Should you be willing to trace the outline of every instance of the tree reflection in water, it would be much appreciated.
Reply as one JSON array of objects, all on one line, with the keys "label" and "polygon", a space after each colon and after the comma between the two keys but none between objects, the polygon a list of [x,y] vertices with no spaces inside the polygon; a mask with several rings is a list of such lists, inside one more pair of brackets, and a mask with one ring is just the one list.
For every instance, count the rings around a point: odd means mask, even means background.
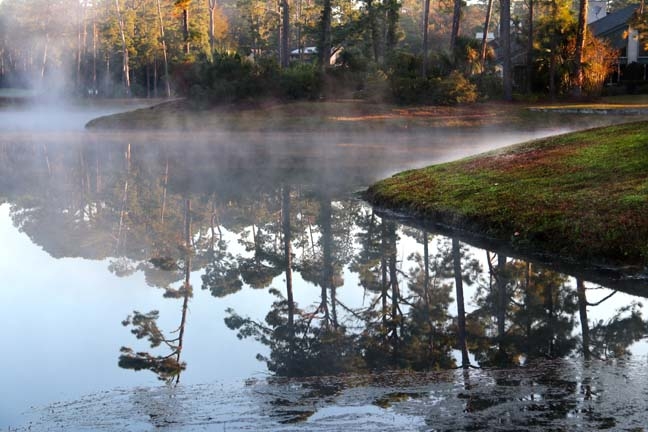
[{"label": "tree reflection in water", "polygon": [[[610,424],[586,404],[603,391],[591,376],[567,378],[563,368],[570,370],[569,359],[581,354],[586,361],[621,359],[629,355],[631,345],[647,335],[639,301],[622,306],[609,318],[592,320],[591,315],[613,295],[581,275],[576,279],[537,264],[496,251],[482,251],[434,232],[407,227],[379,215],[330,184],[308,185],[292,159],[254,165],[254,176],[243,161],[200,155],[188,162],[187,153],[122,144],[118,146],[84,146],[80,148],[2,147],[0,189],[10,203],[13,223],[54,257],[75,256],[110,260],[109,269],[119,277],[142,271],[148,285],[164,289],[164,296],[182,300],[180,324],[170,337],[158,326],[159,312],[134,312],[123,322],[138,339],[146,339],[151,349],[166,349],[164,355],[123,347],[118,365],[131,370],[149,369],[165,380],[176,382],[187,365],[181,360],[189,299],[193,296],[190,272],[201,271],[202,290],[220,299],[250,289],[266,289],[275,297],[262,320],[244,316],[229,308],[224,322],[242,338],[254,338],[267,348],[267,355],[258,355],[279,382],[290,382],[300,396],[267,398],[266,403],[280,422],[302,421],[315,411],[313,400],[330,400],[355,387],[400,383],[372,399],[375,406],[386,407],[425,396],[428,390],[411,388],[418,379],[433,380],[437,371],[463,368],[452,376],[455,394],[440,406],[466,414],[458,423],[457,429],[486,430],[496,416],[515,411],[511,426],[552,426],[554,420],[580,416],[597,425]],[[300,305],[296,300],[308,285],[317,287],[315,297]],[[431,428],[444,418],[439,411],[427,419]],[[396,378],[392,371],[406,371]]]},{"label": "tree reflection in water", "polygon": [[[181,372],[186,368],[186,363],[181,361],[189,298],[194,294],[190,281],[192,257],[193,252],[192,245],[191,200],[186,200],[185,204],[184,245],[184,262],[182,266],[185,277],[182,285],[178,290],[170,288],[166,289],[164,296],[168,298],[182,298],[181,320],[178,329],[173,331],[179,335],[172,339],[167,338],[160,329],[157,323],[159,311],[152,311],[145,314],[135,311],[121,323],[125,326],[132,326],[131,332],[139,339],[147,338],[151,348],[156,348],[163,343],[171,352],[164,356],[155,356],[147,352],[135,352],[130,348],[122,346],[118,364],[125,369],[140,370],[147,369],[157,374],[159,378],[168,382],[175,381],[176,385],[179,381]],[[166,259],[162,261],[167,268],[179,267],[176,262],[175,266]],[[159,259],[155,260],[160,263]]]}]

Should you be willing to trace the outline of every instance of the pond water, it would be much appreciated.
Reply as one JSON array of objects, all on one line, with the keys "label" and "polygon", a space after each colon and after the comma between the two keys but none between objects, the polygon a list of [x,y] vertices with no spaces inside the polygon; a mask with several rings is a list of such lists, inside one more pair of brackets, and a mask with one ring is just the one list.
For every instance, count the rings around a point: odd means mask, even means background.
[{"label": "pond water", "polygon": [[[0,312],[5,350],[0,363],[0,430],[299,430],[642,430],[648,422],[645,323],[641,280],[617,281],[608,275],[583,272],[560,273],[560,267],[509,256],[501,250],[485,250],[429,230],[406,226],[375,211],[355,195],[373,181],[397,171],[447,160],[574,128],[560,123],[526,132],[485,130],[386,136],[352,135],[86,132],[81,126],[93,112],[78,110],[59,116],[6,109],[0,112],[0,277]],[[40,119],[30,128],[31,115]]]}]

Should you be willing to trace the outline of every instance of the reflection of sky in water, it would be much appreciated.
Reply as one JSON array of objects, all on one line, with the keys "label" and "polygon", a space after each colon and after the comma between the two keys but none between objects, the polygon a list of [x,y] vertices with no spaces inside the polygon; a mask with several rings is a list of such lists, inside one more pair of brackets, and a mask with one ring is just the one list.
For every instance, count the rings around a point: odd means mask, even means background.
[{"label": "reflection of sky in water", "polygon": [[[0,291],[0,314],[6,332],[2,342],[7,349],[0,360],[0,427],[15,425],[20,414],[28,408],[116,387],[160,384],[154,375],[147,371],[137,373],[117,367],[118,349],[124,345],[137,346],[134,337],[119,323],[134,310],[160,310],[160,328],[174,330],[178,325],[181,304],[176,300],[162,298],[162,291],[146,286],[142,272],[120,278],[107,271],[108,261],[92,261],[76,258],[53,259],[13,227],[9,215],[9,205],[0,205],[0,271],[3,281]],[[199,288],[199,275],[195,274],[196,287],[190,307],[183,359],[191,365],[182,375],[182,382],[191,383],[218,380],[242,379],[265,369],[255,358],[256,353],[264,349],[251,340],[241,341],[223,325],[224,309],[231,307],[253,316],[268,306],[270,298],[265,291],[246,291],[224,299],[215,299]]]},{"label": "reflection of sky in water", "polygon": [[[13,348],[1,361],[0,419],[2,427],[21,424],[25,419],[21,414],[30,408],[119,388],[160,386],[154,374],[147,371],[137,373],[117,367],[118,348],[125,345],[147,350],[145,343],[136,341],[119,322],[134,310],[145,312],[155,309],[160,311],[159,327],[168,331],[177,328],[181,310],[181,301],[162,298],[162,291],[147,285],[141,271],[126,277],[117,277],[108,271],[109,260],[94,261],[77,258],[53,259],[13,226],[9,214],[9,204],[0,205],[0,234],[3,244],[0,254],[0,270],[4,286],[0,293],[0,315],[8,332],[3,343]],[[195,296],[190,302],[182,360],[189,365],[180,377],[182,385],[213,383],[217,386],[229,382],[238,387],[247,377],[266,377],[265,365],[255,359],[255,354],[266,349],[251,340],[240,341],[223,323],[225,308],[232,307],[241,315],[261,319],[274,299],[264,290],[247,289],[223,298],[215,298],[200,288],[202,270],[191,273]],[[362,424],[361,419],[377,415],[394,422],[395,427],[417,426],[420,418],[393,413],[374,406],[342,406],[332,405],[317,410],[306,422],[316,430],[328,420],[344,424]],[[344,273],[345,285],[338,290],[339,299],[349,307],[367,306],[369,298],[360,286],[358,276],[346,269]],[[305,281],[294,272],[295,299],[301,308],[312,309],[318,304],[320,288]],[[588,309],[590,321],[610,319],[617,309],[633,301],[633,296],[618,293],[605,303]],[[413,264],[407,257],[414,251],[422,252],[422,246],[401,231],[399,250],[400,267],[405,274]],[[233,233],[224,231],[231,253],[246,255]],[[466,311],[474,309],[475,286],[465,285]],[[599,289],[589,294],[591,303],[609,294],[609,289]],[[646,353],[646,343],[641,341],[632,348],[637,357]],[[283,288],[284,274],[276,277],[272,286]],[[482,261],[485,251],[471,248],[471,253]],[[451,303],[450,314],[456,313],[456,305]],[[453,358],[460,360],[459,351],[453,351]]]}]

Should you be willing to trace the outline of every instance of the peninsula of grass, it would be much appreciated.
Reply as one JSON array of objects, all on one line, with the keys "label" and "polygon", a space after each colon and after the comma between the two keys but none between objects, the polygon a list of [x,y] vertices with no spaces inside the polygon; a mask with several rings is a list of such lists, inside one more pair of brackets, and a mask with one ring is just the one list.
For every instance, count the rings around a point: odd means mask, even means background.
[{"label": "peninsula of grass", "polygon": [[371,186],[366,193],[366,198],[375,205],[419,218],[424,221],[466,231],[472,234],[510,243],[517,250],[558,257],[572,261],[598,265],[631,266],[643,267],[648,265],[648,121],[595,129],[538,140],[458,161],[400,173]]}]

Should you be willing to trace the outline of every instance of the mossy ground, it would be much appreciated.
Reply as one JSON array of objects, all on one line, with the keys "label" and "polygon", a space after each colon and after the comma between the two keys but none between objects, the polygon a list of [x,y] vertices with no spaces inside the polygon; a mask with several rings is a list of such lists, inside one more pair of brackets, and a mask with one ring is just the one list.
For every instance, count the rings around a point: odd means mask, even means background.
[{"label": "mossy ground", "polygon": [[648,265],[648,122],[636,122],[553,137],[454,162],[402,173],[373,185],[365,195],[373,203],[513,243],[516,247],[536,249],[542,252],[578,260],[638,265]]}]

